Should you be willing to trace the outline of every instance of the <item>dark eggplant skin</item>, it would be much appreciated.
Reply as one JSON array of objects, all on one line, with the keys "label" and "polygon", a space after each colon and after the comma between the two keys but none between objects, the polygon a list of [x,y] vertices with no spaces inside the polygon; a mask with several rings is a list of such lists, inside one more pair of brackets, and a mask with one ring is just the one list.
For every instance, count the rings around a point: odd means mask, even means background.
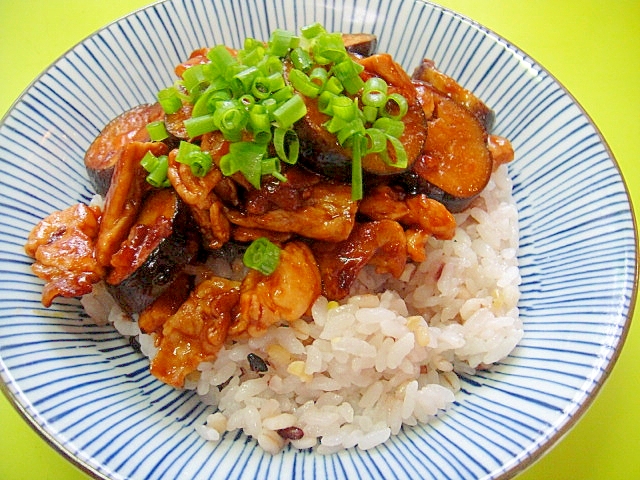
[{"label": "dark eggplant skin", "polygon": [[97,194],[104,196],[109,188],[113,171],[127,144],[134,141],[143,142],[149,141],[149,135],[146,129],[148,122],[164,120],[164,112],[159,104],[143,104],[134,107],[124,112],[109,122],[96,137],[85,153],[84,161],[89,179]]},{"label": "dark eggplant skin", "polygon": [[453,214],[466,209],[475,198],[483,191],[489,180],[493,169],[493,160],[487,144],[488,136],[484,125],[472,111],[437,90],[433,90],[434,108],[433,116],[428,121],[428,134],[423,153],[415,162],[410,170],[395,177],[393,183],[403,186],[408,193],[415,194],[422,193],[440,202]]},{"label": "dark eggplant skin", "polygon": [[432,60],[425,59],[414,71],[411,77],[415,80],[427,83],[440,93],[446,96],[472,113],[484,127],[487,132],[491,131],[495,118],[495,112],[470,91],[466,89],[459,84],[452,78],[438,70]]},{"label": "dark eggplant skin", "polygon": [[343,33],[342,38],[347,52],[363,57],[367,57],[373,55],[377,49],[377,38],[374,34],[368,33]]},{"label": "dark eggplant skin", "polygon": [[[423,108],[418,97],[418,92],[410,78],[389,54],[376,54],[356,60],[364,66],[363,78],[376,77],[383,78],[389,86],[389,93],[399,93],[404,96],[408,103],[408,110],[402,121],[404,125],[404,131],[399,139],[403,146],[407,155],[407,166],[398,167],[383,160],[382,156],[376,153],[371,153],[362,157],[362,168],[365,174],[385,176],[398,174],[410,168],[421,152],[427,136],[427,123]],[[331,118],[319,110],[317,99],[304,98],[308,114],[295,124],[300,144],[300,163],[310,170],[341,182],[351,181],[352,155],[350,150],[339,144],[335,134],[330,133],[323,125]],[[389,157],[394,158],[396,154],[389,144],[387,150]]]},{"label": "dark eggplant skin", "polygon": [[183,270],[197,255],[200,243],[188,207],[171,188],[152,191],[145,200],[135,225],[131,229],[130,234],[112,260],[112,268],[107,277],[107,289],[125,312],[131,314],[141,312],[146,308],[168,288]]},{"label": "dark eggplant skin", "polygon": [[415,171],[411,170],[395,176],[389,183],[393,185],[397,185],[403,188],[410,195],[424,194],[429,197],[440,202],[452,213],[459,213],[466,209],[475,197],[464,198],[453,195],[432,184],[418,175]]}]

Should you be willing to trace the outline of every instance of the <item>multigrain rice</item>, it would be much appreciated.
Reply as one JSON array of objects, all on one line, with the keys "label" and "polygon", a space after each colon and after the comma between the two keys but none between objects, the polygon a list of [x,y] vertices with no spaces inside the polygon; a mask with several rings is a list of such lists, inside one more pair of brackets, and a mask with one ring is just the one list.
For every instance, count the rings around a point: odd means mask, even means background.
[{"label": "multigrain rice", "polygon": [[[216,443],[227,431],[242,430],[268,452],[277,453],[287,444],[299,449],[314,448],[317,453],[326,454],[353,447],[367,450],[384,442],[403,427],[428,422],[453,402],[460,387],[460,373],[471,375],[479,368],[486,368],[508,355],[524,334],[518,315],[519,286],[517,213],[506,166],[499,167],[482,195],[465,211],[455,215],[458,227],[452,241],[429,240],[425,263],[408,265],[399,280],[365,267],[352,289],[351,296],[339,304],[320,297],[312,307],[312,319],[302,319],[269,329],[264,336],[226,344],[213,362],[204,362],[188,377],[185,388],[196,391],[213,412],[195,429],[205,439]],[[154,337],[141,334],[135,322],[123,314],[105,292],[99,288],[81,300],[89,316],[111,322],[125,336],[137,336],[143,354],[151,358],[155,355]],[[263,361],[266,370],[254,366]]]}]

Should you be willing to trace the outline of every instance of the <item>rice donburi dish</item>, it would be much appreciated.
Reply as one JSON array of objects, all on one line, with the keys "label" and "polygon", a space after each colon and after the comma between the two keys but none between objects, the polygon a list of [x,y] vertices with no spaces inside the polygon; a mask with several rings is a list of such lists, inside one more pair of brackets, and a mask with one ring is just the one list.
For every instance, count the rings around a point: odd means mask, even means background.
[{"label": "rice donburi dish", "polygon": [[519,288],[517,212],[506,165],[515,156],[508,139],[492,134],[493,110],[426,59],[409,74],[388,54],[378,51],[375,35],[329,33],[318,23],[293,32],[276,29],[266,41],[247,37],[240,49],[222,45],[199,48],[175,68],[176,82],[159,91],[154,101],[123,112],[102,128],[83,158],[96,197],[88,204],[80,203],[50,214],[33,227],[25,245],[34,273],[44,281],[42,303],[48,307],[58,297],[78,297],[92,322],[111,323],[149,362],[151,375],[176,388],[194,390],[212,410],[205,423],[195,428],[205,440],[216,442],[228,431],[241,430],[268,452],[277,453],[287,445],[326,454],[353,447],[368,449],[381,444],[404,427],[428,422],[453,402],[462,376],[486,369],[509,354],[523,336],[518,311]]}]

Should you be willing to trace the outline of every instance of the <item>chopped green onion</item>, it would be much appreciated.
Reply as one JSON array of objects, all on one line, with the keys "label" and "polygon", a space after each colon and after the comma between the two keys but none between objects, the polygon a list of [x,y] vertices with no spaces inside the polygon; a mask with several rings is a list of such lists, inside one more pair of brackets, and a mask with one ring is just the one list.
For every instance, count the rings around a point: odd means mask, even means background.
[{"label": "chopped green onion", "polygon": [[251,129],[254,133],[262,131],[270,131],[271,127],[270,116],[265,107],[261,104],[254,104],[249,110],[249,125]]},{"label": "chopped green onion", "polygon": [[251,66],[243,70],[242,70],[234,75],[234,79],[239,82],[240,82],[242,91],[246,91],[251,88],[255,80],[261,73],[259,69],[255,66]]},{"label": "chopped green onion", "polygon": [[229,153],[223,156],[220,161],[220,168],[223,174],[228,176],[240,171],[245,177],[256,189],[260,189],[262,170],[261,162],[266,153],[266,146],[252,142],[243,141],[231,143],[229,147]]},{"label": "chopped green onion", "polygon": [[271,98],[266,98],[260,102],[260,105],[265,108],[265,109],[271,116],[273,113],[277,108],[279,106],[277,101],[275,99]]},{"label": "chopped green onion", "polygon": [[191,172],[196,176],[201,177],[205,176],[211,168],[213,163],[211,155],[207,152],[203,152],[198,145],[183,141],[181,141],[179,145],[178,152],[175,159],[178,163],[186,164],[191,167]]},{"label": "chopped green onion", "polygon": [[335,76],[330,76],[324,85],[324,91],[327,91],[337,95],[342,93],[344,91],[344,87],[341,81]]},{"label": "chopped green onion", "polygon": [[169,137],[164,121],[159,121],[149,122],[146,126],[147,131],[151,140],[154,141],[160,141],[164,140]]},{"label": "chopped green onion", "polygon": [[275,73],[282,73],[283,67],[282,62],[279,57],[271,55],[265,55],[261,61],[259,62],[257,66],[265,76],[269,76]]},{"label": "chopped green onion", "polygon": [[140,165],[148,172],[150,172],[156,168],[158,164],[158,157],[148,150],[141,160]]},{"label": "chopped green onion", "polygon": [[371,77],[364,84],[362,95],[362,102],[364,105],[378,108],[384,107],[387,101],[388,85],[384,79],[377,77]]},{"label": "chopped green onion", "polygon": [[399,139],[395,137],[391,136],[387,136],[388,141],[393,146],[394,154],[394,158],[385,158],[386,164],[402,169],[407,167],[408,163],[407,155],[403,145]]},{"label": "chopped green onion", "polygon": [[212,114],[217,128],[221,131],[226,139],[232,141],[239,141],[242,136],[242,132],[249,120],[248,110],[236,101],[230,100],[216,103],[216,111]]},{"label": "chopped green onion", "polygon": [[215,110],[215,102],[219,100],[218,96],[221,91],[213,89],[210,86],[209,89],[199,96],[197,100],[194,104],[191,113],[191,117],[197,117],[211,113]]},{"label": "chopped green onion", "polygon": [[253,66],[257,65],[265,56],[265,48],[263,43],[253,38],[247,37],[245,40],[243,49],[238,54],[238,58],[244,65]]},{"label": "chopped green onion", "polygon": [[157,95],[158,101],[166,114],[171,114],[175,113],[180,110],[182,106],[182,102],[178,95],[178,90],[174,87],[169,87],[159,91]]},{"label": "chopped green onion", "polygon": [[269,130],[260,130],[258,131],[254,131],[253,140],[255,143],[260,144],[266,145],[270,143],[272,140],[273,136],[271,131]]},{"label": "chopped green onion", "polygon": [[315,41],[312,46],[312,51],[314,58],[318,64],[323,65],[332,63],[337,64],[349,58],[341,35],[340,33],[323,33],[315,37]]},{"label": "chopped green onion", "polygon": [[340,95],[332,98],[330,106],[331,115],[332,115],[348,122],[351,121],[357,117],[357,105],[348,96]]},{"label": "chopped green onion", "polygon": [[333,116],[330,120],[323,125],[329,133],[333,133],[334,134],[338,132],[349,125],[349,121],[343,119],[337,116]]},{"label": "chopped green onion", "polygon": [[321,67],[316,67],[311,71],[309,75],[309,79],[319,87],[323,87],[326,83],[329,77],[327,70]]},{"label": "chopped green onion", "polygon": [[318,98],[318,108],[320,112],[331,115],[331,103],[333,98],[337,96],[336,94],[331,92],[325,89]]},{"label": "chopped green onion", "polygon": [[290,85],[286,85],[286,86],[272,93],[271,97],[276,103],[280,104],[292,98],[294,94],[294,89]]},{"label": "chopped green onion", "polygon": [[162,188],[170,186],[170,182],[167,176],[168,168],[168,157],[164,155],[157,157],[152,152],[148,151],[140,162],[141,165],[148,173],[146,181],[154,187],[158,188]]},{"label": "chopped green onion", "polygon": [[286,83],[282,72],[275,72],[270,74],[267,78],[269,85],[271,91],[277,91],[285,87]]},{"label": "chopped green onion", "polygon": [[320,92],[320,88],[317,84],[313,83],[307,75],[301,70],[296,69],[292,69],[289,73],[289,80],[294,88],[305,96],[309,98],[316,98]]},{"label": "chopped green onion", "polygon": [[254,269],[265,275],[271,275],[277,269],[280,258],[280,248],[264,237],[260,237],[251,243],[243,255],[243,262],[246,267]]},{"label": "chopped green onion", "polygon": [[275,157],[270,157],[266,158],[263,158],[261,162],[261,171],[262,175],[271,175],[278,180],[282,182],[286,182],[287,178],[281,173],[281,167],[280,160]]},{"label": "chopped green onion", "polygon": [[305,103],[300,95],[296,94],[281,105],[273,112],[273,116],[279,127],[284,128],[288,128],[306,115],[307,111]]},{"label": "chopped green onion", "polygon": [[298,159],[300,145],[298,137],[295,131],[291,129],[279,128],[275,128],[273,136],[273,140],[275,149],[278,156],[281,160],[289,164],[295,164]]},{"label": "chopped green onion", "polygon": [[300,29],[303,37],[307,39],[311,39],[316,37],[322,34],[327,32],[324,27],[321,23],[317,22],[306,26],[304,26]]},{"label": "chopped green onion", "polygon": [[246,108],[251,108],[256,102],[256,100],[252,95],[246,94],[244,95],[243,95],[238,99],[240,104]]},{"label": "chopped green onion", "polygon": [[342,129],[337,132],[337,137],[338,141],[342,146],[352,136],[358,134],[358,136],[364,135],[365,129],[361,119],[357,118],[347,123]]},{"label": "chopped green onion", "polygon": [[395,120],[387,117],[381,117],[376,120],[373,124],[373,128],[381,129],[385,134],[398,138],[402,136],[405,127],[403,122],[399,120]]},{"label": "chopped green onion", "polygon": [[187,91],[191,92],[207,80],[205,75],[202,63],[197,65],[194,65],[186,69],[182,74],[183,84]]},{"label": "chopped green onion", "polygon": [[362,109],[363,117],[364,117],[364,121],[371,124],[375,122],[378,116],[378,108],[368,105],[364,105]]},{"label": "chopped green onion", "polygon": [[211,155],[206,152],[199,151],[201,152],[194,152],[188,155],[189,165],[193,174],[197,177],[202,177],[206,175],[209,171],[212,165],[212,159]]},{"label": "chopped green onion", "polygon": [[292,32],[280,29],[275,29],[272,33],[268,45],[268,52],[273,55],[279,57],[283,57],[288,53],[290,49],[298,47],[299,42],[299,38],[292,33]]},{"label": "chopped green onion", "polygon": [[[292,164],[297,163],[300,147],[299,140],[292,126],[307,114],[306,98],[317,98],[319,110],[330,118],[323,124],[339,143],[352,151],[352,195],[354,199],[362,198],[362,158],[369,154],[378,154],[387,164],[400,167],[407,164],[406,153],[399,138],[404,133],[404,124],[401,120],[408,110],[408,100],[398,93],[388,94],[388,85],[382,78],[372,77],[365,82],[360,76],[364,68],[347,53],[341,33],[329,33],[319,22],[300,28],[300,37],[291,32],[278,29],[272,33],[267,44],[250,37],[245,39],[243,49],[235,52],[223,45],[214,46],[206,53],[210,62],[189,66],[173,86],[158,92],[158,100],[166,114],[176,113],[185,105],[191,105],[191,116],[183,122],[188,135],[193,138],[218,129],[230,144],[228,153],[220,159],[220,169],[225,176],[241,172],[251,185],[259,190],[262,176],[271,175],[280,181],[288,180],[281,172],[281,162]],[[212,166],[211,155],[195,144],[181,142],[176,160],[191,166],[194,175],[205,175]],[[168,137],[162,121],[150,126],[150,138],[159,141]],[[285,70],[285,62],[290,62],[292,68]]]},{"label": "chopped green onion", "polygon": [[224,45],[217,45],[209,50],[206,55],[214,66],[215,64],[222,73],[229,67],[233,65],[237,64],[238,61]]},{"label": "chopped green onion", "polygon": [[342,84],[349,94],[353,95],[360,91],[364,86],[365,82],[360,78],[359,74],[363,71],[364,67],[347,57],[347,58],[333,65],[332,70],[334,74]]},{"label": "chopped green onion", "polygon": [[387,136],[382,130],[375,128],[369,128],[365,130],[365,135],[367,139],[367,142],[365,154],[372,153],[377,153],[385,151],[387,146]]},{"label": "chopped green onion", "polygon": [[366,141],[361,134],[355,134],[352,138],[352,159],[351,172],[352,200],[357,201],[363,199],[363,183],[362,160],[362,149],[363,145]]},{"label": "chopped green onion", "polygon": [[383,109],[381,110],[381,114],[386,117],[398,120],[402,119],[408,111],[408,102],[406,98],[402,95],[398,93],[393,93],[388,96]]},{"label": "chopped green onion", "polygon": [[201,116],[193,117],[193,116],[184,120],[184,126],[190,138],[195,138],[207,133],[218,129],[215,121],[214,114],[206,114]]},{"label": "chopped green onion", "polygon": [[270,83],[267,77],[259,76],[255,78],[251,88],[251,92],[254,97],[258,99],[264,99],[268,98],[271,93],[271,88]]},{"label": "chopped green onion", "polygon": [[304,72],[308,71],[313,65],[313,61],[310,55],[306,50],[301,47],[297,47],[291,51],[290,56],[291,60],[293,64],[294,68],[300,70]]}]

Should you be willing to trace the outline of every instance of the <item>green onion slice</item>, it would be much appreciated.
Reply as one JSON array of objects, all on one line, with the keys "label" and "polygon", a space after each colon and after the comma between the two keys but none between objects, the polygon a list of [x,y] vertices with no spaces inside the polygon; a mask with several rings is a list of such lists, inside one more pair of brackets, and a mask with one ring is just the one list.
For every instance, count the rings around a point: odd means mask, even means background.
[{"label": "green onion slice", "polygon": [[155,156],[152,152],[148,151],[140,162],[141,166],[149,173],[146,177],[146,181],[154,187],[159,188],[170,187],[170,182],[167,176],[168,168],[168,157],[165,155]]},{"label": "green onion slice", "polygon": [[275,149],[279,159],[289,164],[293,164],[297,163],[300,146],[299,140],[296,132],[292,129],[276,128],[273,135],[273,141]]},{"label": "green onion slice", "polygon": [[357,134],[352,137],[352,167],[351,172],[352,200],[357,201],[363,199],[363,183],[362,160],[362,156],[363,144],[367,141],[361,134]]},{"label": "green onion slice", "polygon": [[305,103],[301,96],[299,94],[295,94],[281,105],[273,112],[273,116],[279,127],[284,128],[290,128],[294,123],[302,118],[306,115],[307,111]]},{"label": "green onion slice", "polygon": [[180,110],[182,106],[182,102],[175,87],[169,87],[159,91],[157,95],[157,99],[166,114],[171,114],[175,113]]},{"label": "green onion slice", "polygon": [[279,263],[281,251],[279,247],[264,237],[260,237],[252,242],[247,249],[243,257],[243,262],[245,266],[256,270],[265,275],[271,275],[277,268]]},{"label": "green onion slice", "polygon": [[164,121],[160,120],[158,121],[154,121],[147,124],[146,128],[150,138],[153,141],[163,141],[169,137]]},{"label": "green onion slice", "polygon": [[402,119],[408,111],[408,102],[406,98],[402,95],[398,93],[391,93],[387,98],[384,106],[381,111],[381,114],[386,117],[398,120]]}]

